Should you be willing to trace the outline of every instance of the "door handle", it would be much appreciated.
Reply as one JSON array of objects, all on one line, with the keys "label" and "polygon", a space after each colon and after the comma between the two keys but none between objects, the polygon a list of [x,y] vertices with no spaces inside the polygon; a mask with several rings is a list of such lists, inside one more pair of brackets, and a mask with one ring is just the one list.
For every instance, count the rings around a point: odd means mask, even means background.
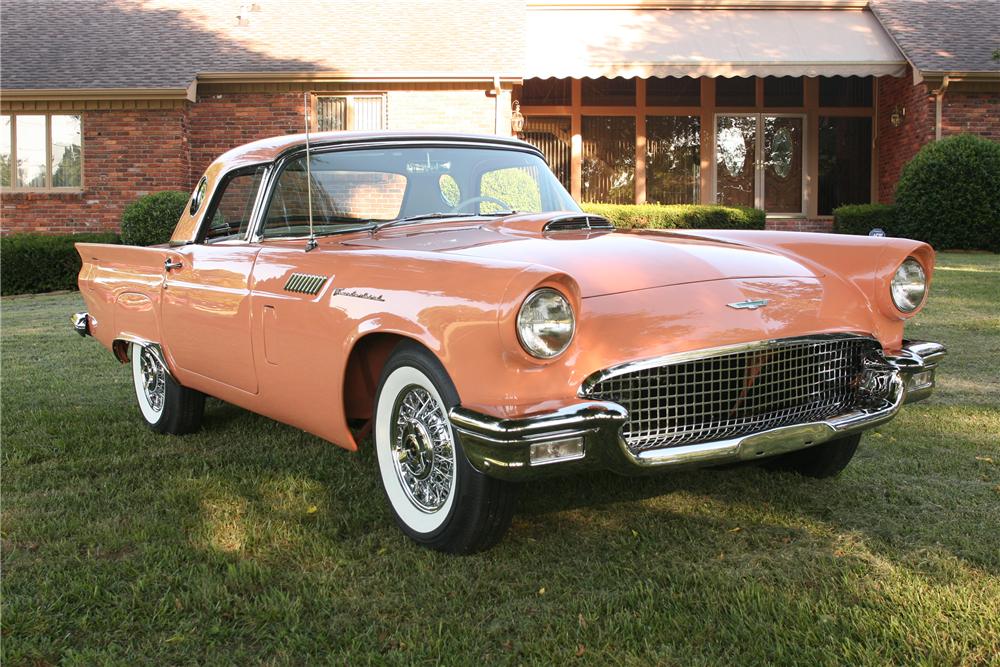
[{"label": "door handle", "polygon": [[171,259],[167,258],[164,263],[164,268],[166,271],[170,271],[174,269],[182,268],[184,264],[180,261],[175,262]]}]

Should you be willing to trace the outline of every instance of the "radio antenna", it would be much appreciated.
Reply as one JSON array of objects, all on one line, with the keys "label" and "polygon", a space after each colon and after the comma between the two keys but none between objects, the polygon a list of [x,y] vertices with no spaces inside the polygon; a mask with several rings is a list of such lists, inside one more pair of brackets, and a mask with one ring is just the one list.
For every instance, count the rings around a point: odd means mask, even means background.
[{"label": "radio antenna", "polygon": [[311,151],[309,131],[310,131],[309,102],[309,92],[304,92],[304,117],[305,131],[306,153],[307,196],[309,236],[305,251],[308,252],[316,248],[318,245],[314,231],[312,198],[311,185]]}]

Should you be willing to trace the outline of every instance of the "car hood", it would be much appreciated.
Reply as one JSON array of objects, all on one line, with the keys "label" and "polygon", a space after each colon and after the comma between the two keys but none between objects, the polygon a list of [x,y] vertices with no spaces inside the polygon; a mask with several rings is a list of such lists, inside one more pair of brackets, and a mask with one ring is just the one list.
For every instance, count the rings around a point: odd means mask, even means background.
[{"label": "car hood", "polygon": [[482,219],[394,227],[371,238],[352,240],[351,245],[386,249],[437,252],[546,266],[570,276],[579,284],[582,298],[690,283],[741,278],[818,277],[817,273],[789,256],[731,241],[714,240],[667,231],[635,230],[604,231],[590,229],[546,231],[553,214],[527,216],[510,216],[483,224]]}]

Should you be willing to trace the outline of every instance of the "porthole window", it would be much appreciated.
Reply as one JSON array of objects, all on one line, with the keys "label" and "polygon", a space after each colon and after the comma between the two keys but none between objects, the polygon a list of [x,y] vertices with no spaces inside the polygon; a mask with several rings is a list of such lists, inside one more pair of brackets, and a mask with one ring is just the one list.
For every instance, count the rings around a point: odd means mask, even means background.
[{"label": "porthole window", "polygon": [[199,209],[204,199],[207,188],[207,179],[203,176],[197,186],[192,196],[189,211],[191,215],[194,215]]}]

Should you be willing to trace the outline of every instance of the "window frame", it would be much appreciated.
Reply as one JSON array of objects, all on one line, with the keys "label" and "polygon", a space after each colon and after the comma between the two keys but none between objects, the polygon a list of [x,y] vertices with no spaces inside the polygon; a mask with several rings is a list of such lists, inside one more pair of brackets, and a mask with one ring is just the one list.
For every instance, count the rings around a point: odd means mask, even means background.
[{"label": "window frame", "polygon": [[[0,187],[3,192],[8,193],[82,193],[85,187],[85,183],[84,114],[80,112],[59,113],[55,112],[10,112],[1,113],[11,118],[10,133],[10,185]],[[18,116],[43,116],[45,120],[45,146],[46,166],[45,177],[46,185],[42,187],[31,187],[17,186],[17,120]],[[80,120],[80,184],[73,186],[52,186],[53,171],[52,148],[52,116],[78,116]]]},{"label": "window frame", "polygon": [[[201,205],[195,210],[195,215],[200,215],[196,232],[190,244],[203,245],[214,245],[222,241],[247,243],[250,235],[260,214],[261,201],[274,167],[269,163],[256,163],[233,168],[220,175],[215,182],[210,197],[202,200]],[[242,234],[232,235],[224,239],[212,240],[206,240],[207,234],[211,226],[211,220],[232,179],[262,169],[257,190],[254,195],[253,203],[247,223],[247,230]],[[201,181],[196,188],[201,185]]]},{"label": "window frame", "polygon": [[360,97],[380,97],[382,102],[382,121],[380,130],[388,130],[388,108],[386,91],[339,91],[327,93],[315,93],[311,95],[311,104],[313,112],[310,119],[310,131],[318,132],[323,131],[339,131],[337,130],[319,130],[319,100],[327,98],[342,98],[346,100],[346,110],[345,129],[340,131],[359,131],[354,127],[355,116],[354,99]]}]

